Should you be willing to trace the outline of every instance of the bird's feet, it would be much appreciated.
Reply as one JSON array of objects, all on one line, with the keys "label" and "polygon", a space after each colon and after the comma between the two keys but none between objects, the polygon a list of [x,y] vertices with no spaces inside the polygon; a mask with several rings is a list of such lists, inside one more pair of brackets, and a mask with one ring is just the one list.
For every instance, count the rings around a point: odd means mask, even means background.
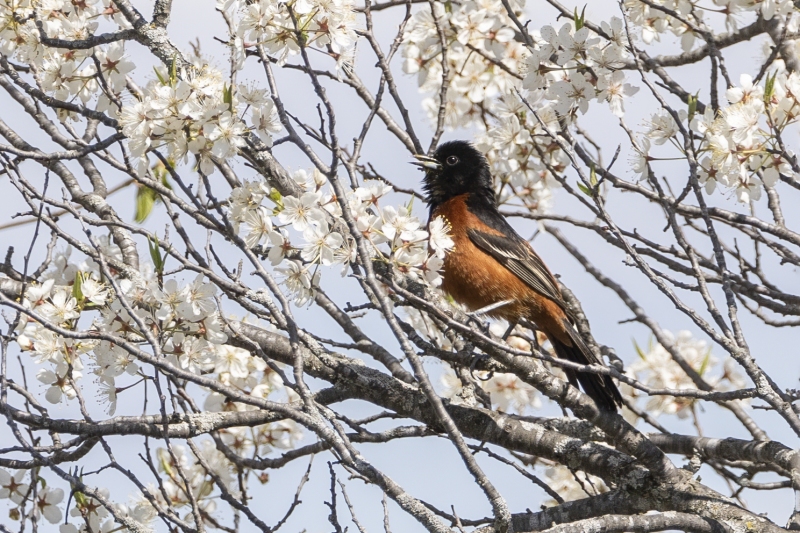
[{"label": "bird's feet", "polygon": [[475,312],[471,312],[466,314],[467,317],[466,322],[467,327],[474,327],[474,328],[487,333],[489,326],[489,320],[482,320]]},{"label": "bird's feet", "polygon": [[504,342],[508,340],[509,337],[512,333],[516,327],[518,323],[517,321],[513,321],[515,322],[510,322],[508,327],[505,332],[501,338]]},{"label": "bird's feet", "polygon": [[491,358],[486,354],[480,353],[482,354],[474,354],[469,368],[471,378],[482,381],[486,381],[490,380],[493,376],[493,371],[490,371],[488,376],[484,378],[484,377],[475,376],[474,373],[477,365],[482,361]]}]

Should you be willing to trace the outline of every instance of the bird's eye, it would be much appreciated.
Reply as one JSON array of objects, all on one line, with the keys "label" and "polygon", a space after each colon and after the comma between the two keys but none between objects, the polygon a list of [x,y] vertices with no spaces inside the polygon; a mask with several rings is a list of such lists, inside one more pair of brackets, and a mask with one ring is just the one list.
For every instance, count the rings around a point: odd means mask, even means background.
[{"label": "bird's eye", "polygon": [[459,163],[459,159],[456,155],[452,155],[447,157],[446,162],[448,165],[453,166]]}]

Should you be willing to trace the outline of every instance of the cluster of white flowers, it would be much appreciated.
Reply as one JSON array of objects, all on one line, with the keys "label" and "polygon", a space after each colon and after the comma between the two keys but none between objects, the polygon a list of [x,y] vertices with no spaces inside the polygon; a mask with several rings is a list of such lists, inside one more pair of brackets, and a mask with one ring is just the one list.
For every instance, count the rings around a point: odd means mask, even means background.
[{"label": "cluster of white flowers", "polygon": [[[28,319],[23,314],[18,328],[22,331],[17,340],[22,349],[29,350],[32,356],[36,357],[37,364],[42,365],[37,372],[37,378],[49,387],[44,397],[51,403],[59,403],[63,397],[70,399],[76,397],[75,382],[80,379],[83,366],[81,356],[94,349],[98,343],[91,341],[77,341],[63,337],[45,328],[38,322]],[[39,285],[29,287],[22,302],[26,308],[36,313],[44,319],[61,327],[71,328],[80,316],[82,309],[74,295],[71,287],[64,286],[54,287],[55,280],[50,279]],[[98,299],[102,298],[105,292],[101,287]],[[90,300],[81,302],[85,305],[95,304]]]},{"label": "cluster of white flowers", "polygon": [[[212,173],[211,155],[222,159],[233,156],[243,143],[242,135],[250,128],[271,146],[271,134],[281,129],[272,101],[264,91],[252,90],[227,82],[216,69],[198,64],[192,72],[168,72],[163,67],[159,69],[158,80],[150,83],[139,102],[123,104],[119,119],[140,173],[146,168],[145,152],[151,147],[166,146],[173,159],[178,160],[190,153],[197,155],[202,171]],[[107,21],[113,29],[128,28],[128,24],[110,0],[88,0],[80,2],[50,0],[37,4],[29,0],[0,1],[0,51],[26,63],[36,62],[43,65],[35,80],[43,92],[67,102],[77,97],[85,104],[97,98],[96,109],[120,113],[121,93],[126,85],[126,77],[136,66],[125,56],[123,41],[84,50],[65,50],[42,45],[35,19],[41,20],[44,33],[50,38],[73,40],[90,38],[99,30],[101,21]],[[243,68],[245,49],[260,44],[284,60],[299,50],[297,34],[308,45],[330,50],[339,65],[351,62],[356,24],[353,2],[348,0],[277,2],[266,0],[255,2],[229,0],[218,2],[218,8],[227,14],[234,26],[233,45],[238,52],[236,70]],[[62,118],[79,118],[68,110],[59,109]],[[244,117],[249,111],[250,125],[245,124]]]},{"label": "cluster of white flowers", "polygon": [[[96,110],[118,116],[137,170],[141,176],[147,169],[146,151],[164,146],[173,160],[180,161],[190,153],[196,156],[201,170],[208,174],[213,172],[212,156],[223,159],[233,156],[244,143],[243,136],[248,130],[254,131],[270,146],[273,133],[280,131],[281,127],[273,102],[264,91],[230,84],[211,66],[196,67],[190,72],[175,72],[161,66],[157,70],[158,78],[147,85],[140,100],[131,102],[128,96],[123,104],[122,92],[135,65],[125,55],[124,40],[88,49],[67,50],[42,45],[35,19],[41,20],[44,32],[50,38],[72,40],[89,38],[98,31],[100,20],[105,19],[117,29],[129,26],[110,0],[73,2],[50,0],[38,3],[17,0],[0,2],[0,50],[23,62],[39,64],[34,80],[41,90],[59,100],[71,101],[77,98],[84,104],[94,103]],[[77,120],[81,115],[58,107],[59,118]],[[244,119],[248,112],[250,125],[246,125]]]},{"label": "cluster of white flowers", "polygon": [[[229,202],[229,213],[246,245],[264,252],[291,292],[297,305],[303,305],[313,298],[315,287],[319,286],[320,266],[344,265],[343,275],[351,262],[355,260],[356,248],[354,239],[340,226],[341,206],[328,183],[327,177],[317,171],[298,170],[292,174],[301,191],[300,195],[282,197],[264,182],[248,182],[233,190]],[[411,205],[396,206],[380,204],[393,189],[381,181],[369,181],[347,193],[347,203],[360,232],[374,258],[387,261],[400,273],[436,286],[441,283],[440,272],[445,252],[453,246],[447,223],[441,218],[432,220],[427,232],[419,219],[411,214]]]},{"label": "cluster of white flowers", "polygon": [[[169,71],[164,67],[157,69],[158,79],[150,82],[144,92],[142,100],[123,107],[119,120],[140,174],[147,169],[146,152],[153,147],[165,146],[171,158],[176,161],[184,159],[190,154],[196,156],[200,170],[206,174],[214,172],[213,157],[223,160],[234,156],[245,143],[244,136],[248,131],[255,132],[267,146],[272,147],[272,135],[282,129],[274,103],[265,90],[232,83],[217,70],[207,65],[197,63],[191,70]],[[339,65],[352,61],[352,46],[355,41],[355,13],[352,2],[344,0],[322,1],[299,0],[293,2],[221,0],[216,5],[231,24],[231,47],[234,58],[232,74],[244,67],[247,49],[261,44],[284,63],[289,56],[299,51],[298,37],[307,46],[329,49]],[[249,111],[249,125],[244,121]]]},{"label": "cluster of white flowers", "polygon": [[[115,531],[131,531],[127,529],[121,529],[118,523],[108,510],[97,500],[80,493],[75,493],[72,508],[69,514],[74,520],[61,525],[58,533],[91,533],[96,532],[109,533]],[[152,523],[156,516],[156,511],[149,502],[138,496],[130,505],[113,503],[110,506],[117,517],[129,519],[137,523],[139,531],[148,532],[154,531]],[[109,496],[109,490],[101,487],[98,491],[107,501]]]},{"label": "cluster of white flowers", "polygon": [[[213,158],[224,160],[234,156],[245,143],[244,136],[248,131],[255,131],[268,146],[272,146],[272,134],[282,129],[274,103],[265,89],[250,88],[244,85],[231,87],[216,68],[206,67],[182,72],[180,77],[163,67],[157,68],[158,78],[147,85],[142,100],[123,107],[118,120],[128,140],[128,146],[137,163],[137,171],[142,175],[148,167],[147,150],[164,147],[173,161],[185,161],[189,154],[195,155],[200,170],[207,175],[214,172]],[[250,126],[245,125],[244,117],[250,112]]]},{"label": "cluster of white flowers", "polygon": [[[795,153],[779,144],[778,137],[789,125],[796,124],[800,109],[800,77],[795,73],[780,72],[766,78],[763,86],[754,84],[753,78],[747,74],[740,75],[740,85],[726,90],[727,105],[716,113],[708,106],[703,115],[691,116],[684,109],[679,112],[680,121],[703,140],[697,148],[701,155],[698,176],[707,194],[712,194],[719,185],[734,194],[743,203],[759,200],[764,186],[771,187],[777,183],[781,175],[796,176],[789,161]],[[633,170],[646,177],[660,157],[651,153],[652,146],[669,145],[681,153],[684,148],[675,140],[679,129],[672,115],[661,109],[649,119],[647,130],[639,141],[633,160]]]},{"label": "cluster of white flowers", "polygon": [[[140,370],[141,363],[122,348],[105,340],[76,340],[67,338],[45,327],[44,322],[68,330],[79,330],[85,316],[93,317],[89,329],[123,336],[130,343],[144,345],[145,335],[141,328],[159,333],[161,356],[172,366],[196,374],[213,374],[217,381],[259,399],[283,393],[288,402],[295,398],[263,360],[242,349],[225,344],[226,338],[215,300],[217,289],[200,275],[187,283],[171,277],[162,282],[149,270],[143,274],[144,282],[137,285],[126,279],[116,279],[122,294],[118,295],[99,274],[99,266],[91,261],[73,262],[68,252],[57,256],[43,283],[28,287],[21,304],[42,321],[23,316],[18,327],[18,344],[36,360],[39,369],[36,377],[48,387],[45,396],[50,403],[58,403],[75,397],[83,389],[77,384],[86,365],[97,378],[97,390],[110,415],[116,410],[117,395],[149,378]],[[223,440],[237,452],[264,454],[275,448],[291,448],[303,436],[300,429],[293,421],[281,421],[252,428],[235,428],[220,431]],[[98,531],[115,523],[107,509],[89,496],[75,497],[70,514],[82,520],[81,531]],[[205,469],[182,453],[180,459],[195,494],[202,494],[202,510],[212,513],[216,496],[201,487],[212,484]],[[172,506],[189,505],[180,477],[171,466],[170,455],[162,448],[158,453],[162,470],[167,474],[162,484],[171,499],[160,503]],[[12,475],[0,469],[0,498],[9,498],[17,506],[32,496],[25,481],[25,470]],[[226,458],[208,440],[202,444],[203,457],[214,473],[230,484],[229,490],[235,493],[239,485]],[[62,519],[62,512],[58,505],[63,499],[63,490],[44,487],[37,492],[37,511],[54,524]],[[155,511],[143,497],[131,506],[115,505],[115,511],[145,525],[155,517]],[[206,397],[205,408],[209,411],[240,411],[256,408],[227,400],[222,395],[212,392]],[[119,249],[104,239],[99,247],[108,258],[120,259]],[[149,495],[160,501],[163,497],[162,491],[152,488]],[[121,295],[132,307],[135,319],[123,305]],[[63,533],[78,531],[77,527],[66,524]],[[126,375],[128,383],[118,383]]]},{"label": "cluster of white flowers", "polygon": [[605,37],[601,39],[580,23],[573,22],[564,24],[557,30],[551,26],[544,26],[537,32],[532,32],[534,46],[526,60],[527,71],[522,86],[547,101],[559,118],[570,120],[578,111],[585,115],[591,101],[607,102],[613,114],[620,117],[624,115],[624,99],[636,93],[638,89],[625,82],[625,76],[621,69],[630,55],[627,49],[629,45],[622,19],[613,16],[609,22],[602,21],[601,29]]},{"label": "cluster of white flowers", "polygon": [[[225,15],[230,27],[230,46],[233,59],[231,76],[228,80],[216,69],[198,61],[189,69],[183,69],[179,72],[162,67],[157,69],[158,79],[149,83],[141,100],[123,107],[119,120],[140,174],[146,171],[148,161],[145,156],[150,148],[165,146],[172,160],[179,161],[191,154],[197,158],[198,166],[204,174],[214,172],[213,158],[224,160],[234,156],[245,143],[245,134],[249,131],[255,132],[268,147],[272,146],[272,134],[279,132],[282,128],[274,103],[265,90],[232,83],[235,73],[243,68],[247,50],[263,45],[268,53],[277,55],[281,64],[300,50],[300,43],[325,51],[335,58],[338,66],[352,64],[353,46],[356,39],[356,22],[354,6],[351,0],[316,1],[312,0],[296,0],[292,2],[228,0],[218,0],[217,9]],[[244,120],[249,111],[249,124]]]},{"label": "cluster of white flowers", "polygon": [[[792,158],[795,153],[779,146],[776,135],[795,122],[798,109],[797,91],[800,87],[800,77],[779,68],[780,72],[762,80],[763,85],[755,85],[752,76],[743,73],[738,86],[728,88],[726,95],[729,105],[716,113],[708,106],[703,116],[691,116],[684,110],[680,110],[680,119],[688,129],[702,137],[699,177],[708,194],[712,194],[718,185],[733,193],[741,203],[759,200],[764,186],[771,187],[778,181],[780,175],[795,175],[786,157]],[[710,32],[711,28],[703,19],[703,13],[724,13],[729,31],[736,31],[744,13],[755,12],[767,21],[779,16],[786,24],[786,31],[798,31],[800,17],[794,15],[794,3],[787,0],[713,0],[714,4],[723,8],[719,11],[696,9],[693,3],[674,0],[659,0],[653,2],[677,13],[683,21],[639,0],[625,0],[632,26],[638,30],[644,43],[649,44],[667,31],[679,37],[684,51],[690,51],[695,43],[697,29]],[[639,140],[633,159],[633,170],[646,177],[651,165],[660,158],[651,154],[651,147],[675,142],[678,127],[671,115],[662,110],[651,117],[644,137]],[[682,144],[675,149],[682,153]]]},{"label": "cluster of white flowers", "polygon": [[[479,141],[485,151],[499,181],[498,190],[501,201],[519,200],[529,209],[546,211],[551,205],[551,192],[558,184],[554,178],[569,166],[569,159],[556,143],[552,143],[546,130],[557,131],[560,122],[570,122],[578,112],[585,113],[591,101],[607,103],[613,114],[621,117],[624,113],[623,99],[636,93],[638,89],[626,83],[625,75],[621,70],[629,56],[622,19],[614,17],[608,22],[602,22],[601,27],[607,39],[600,38],[576,21],[564,24],[557,30],[549,25],[531,33],[534,45],[527,51],[523,69],[526,73],[521,83],[514,83],[515,90],[502,96],[492,107],[492,113],[498,120]],[[537,118],[528,106],[536,111]]]},{"label": "cluster of white flowers", "polygon": [[705,187],[707,193],[711,194],[718,184],[734,190],[740,202],[760,199],[762,186],[772,187],[782,175],[795,176],[788,159],[795,155],[790,149],[784,157],[775,134],[780,133],[789,125],[795,123],[800,112],[800,76],[783,72],[767,80],[768,94],[761,85],[754,85],[752,77],[746,74],[741,75],[740,86],[727,89],[726,96],[730,105],[724,108],[715,116],[709,111],[693,124],[694,130],[704,136],[703,150],[708,154],[700,162],[699,176]]},{"label": "cluster of white flowers", "polygon": [[46,36],[50,38],[73,40],[86,39],[98,31],[103,23],[108,23],[109,29],[129,28],[130,26],[111,0],[83,0],[79,2],[64,0],[2,0],[0,4],[0,52],[25,62],[56,59],[61,54],[65,73],[74,73],[80,72],[82,64],[91,54],[93,50],[57,50],[46,47],[41,42],[39,31],[35,24],[34,15],[41,20]]},{"label": "cluster of white flowers", "polygon": [[[786,20],[794,8],[792,0],[711,0],[710,5],[699,8],[696,1],[671,0],[656,0],[646,3],[639,0],[625,0],[624,4],[632,23],[639,29],[643,41],[647,44],[661,39],[661,35],[668,32],[681,39],[681,44],[684,51],[690,51],[697,37],[692,26],[687,25],[685,21],[704,31],[708,31],[712,28],[704,21],[704,14],[724,14],[727,31],[736,31],[740,24],[743,15],[749,12],[755,12],[767,21],[776,16]],[[680,17],[679,19],[670,15],[665,11],[671,11]],[[654,6],[664,7],[664,11]],[[788,31],[797,31],[795,28]]]},{"label": "cluster of white flowers", "polygon": [[[535,410],[541,408],[541,399],[537,390],[513,374],[503,373],[497,373],[490,375],[486,372],[475,372],[476,377],[480,376],[476,383],[489,394],[493,409],[503,412],[510,413],[524,414],[529,410]],[[446,372],[442,374],[441,381],[443,388],[442,396],[450,399],[452,403],[461,403],[459,393],[463,387],[462,382],[449,366]]]},{"label": "cluster of white flowers", "polygon": [[[201,461],[191,452],[181,445],[173,445],[171,451],[163,448],[159,449],[157,453],[158,470],[161,474],[160,485],[149,484],[147,489],[148,496],[156,501],[160,506],[186,510],[186,520],[193,522],[193,516],[189,510],[192,504],[187,495],[192,493],[202,514],[211,515],[216,511],[219,494],[215,487],[215,482],[209,474],[213,473],[217,480],[222,483],[233,497],[241,497],[241,487],[234,467],[216,447],[212,441],[205,440],[197,446]],[[143,497],[136,502],[135,510],[146,519],[156,516],[156,512],[147,499]]]},{"label": "cluster of white flowers", "polygon": [[[500,0],[484,0],[449,4],[435,2],[433,12],[428,8],[418,11],[406,26],[403,42],[404,72],[416,75],[421,92],[434,93],[422,102],[431,119],[437,117],[439,106],[439,93],[442,81],[442,43],[439,30],[444,32],[447,67],[452,75],[446,97],[446,124],[452,128],[468,126],[480,120],[493,97],[508,92],[514,85],[514,76],[492,63],[490,59],[501,61],[513,72],[518,72],[525,53],[525,47],[514,39],[513,23],[507,15]],[[517,2],[511,2],[520,15],[523,6]]]},{"label": "cluster of white flowers", "polygon": [[[122,295],[134,309],[135,320],[108,284],[100,281],[97,265],[90,261],[78,264],[68,261],[69,254],[60,254],[44,282],[27,289],[21,305],[48,323],[69,330],[76,330],[82,315],[94,312],[90,330],[119,334],[134,343],[144,343],[145,334],[137,322],[147,330],[160,332],[162,341],[159,349],[168,362],[176,368],[196,374],[214,373],[220,382],[261,399],[282,388],[262,359],[252,356],[248,351],[225,344],[227,339],[216,303],[217,288],[200,274],[186,284],[173,277],[160,282],[151,272],[143,274],[144,282],[138,285],[126,279],[117,279]],[[67,338],[46,328],[42,323],[23,315],[18,327],[17,343],[41,365],[37,377],[49,387],[45,396],[53,404],[76,396],[76,384],[87,361],[91,363],[92,373],[96,376],[102,401],[108,404],[108,413],[113,414],[116,408],[117,394],[129,387],[119,385],[116,380],[125,375],[142,377],[139,364],[133,356],[121,347],[105,340],[76,340]],[[109,257],[118,256],[120,250],[106,242],[104,248]],[[218,395],[212,393],[208,400],[213,404]]]},{"label": "cluster of white flowers", "polygon": [[[737,372],[735,362],[728,357],[720,369],[718,359],[711,354],[711,347],[703,340],[694,338],[691,332],[683,330],[675,334],[668,331],[664,332],[687,363],[716,390],[738,389],[745,386],[742,378]],[[627,369],[628,374],[652,389],[694,390],[698,388],[691,379],[673,359],[669,352],[660,344],[651,344],[646,352],[636,347],[639,358]],[[686,418],[692,415],[695,398],[663,396],[649,396],[645,409],[650,415],[655,417],[661,414],[674,414],[681,418]],[[634,398],[638,395],[626,385],[622,385],[626,396]]]},{"label": "cluster of white flowers", "polygon": [[[218,352],[215,370],[221,382],[237,388],[255,398],[264,399],[278,395],[283,395],[285,401],[294,401],[298,399],[295,393],[290,389],[285,387],[278,373],[267,367],[262,359],[253,357],[245,350],[230,346],[225,346]],[[290,419],[250,428],[240,427],[227,428],[220,430],[221,438],[230,448],[241,456],[264,455],[275,449],[291,449],[303,436],[300,427]],[[241,412],[258,410],[255,406],[231,401],[221,394],[213,392],[207,396],[204,407],[208,412]],[[218,457],[221,462],[224,457]]]},{"label": "cluster of white flowers", "polygon": [[[551,191],[557,184],[553,177],[567,168],[568,160],[558,146],[550,141],[544,128],[555,130],[586,112],[593,101],[606,103],[614,116],[623,117],[625,100],[639,90],[627,82],[623,68],[631,59],[627,33],[623,20],[617,17],[599,23],[601,34],[594,34],[579,16],[557,29],[548,25],[530,33],[533,43],[527,48],[513,38],[512,23],[502,7],[491,1],[470,2],[446,8],[440,3],[416,13],[407,26],[404,41],[405,72],[417,75],[420,91],[432,94],[423,104],[433,119],[437,116],[442,74],[442,61],[445,56],[452,78],[447,90],[446,114],[448,127],[478,127],[486,132],[479,135],[479,144],[489,157],[501,202],[521,201],[527,209],[547,210],[551,202]],[[686,111],[681,112],[686,125],[703,138],[700,177],[710,194],[719,183],[734,192],[741,203],[760,199],[763,185],[772,186],[781,174],[792,175],[790,164],[778,145],[776,135],[796,120],[798,75],[783,72],[764,81],[768,88],[753,85],[751,76],[743,75],[740,86],[727,90],[729,105],[716,115],[709,108],[703,116],[689,117]],[[625,1],[632,24],[647,45],[667,30],[680,37],[685,50],[693,48],[696,28],[708,29],[701,20],[703,10],[693,9],[693,3],[668,0],[655,2],[695,23],[694,28],[658,9],[635,0]],[[658,158],[650,154],[651,146],[674,142],[677,127],[671,115],[661,110],[649,120],[648,130],[635,148],[632,170],[644,176]],[[739,14],[754,10],[768,20],[775,16],[784,17],[791,28],[797,27],[799,17],[788,16],[794,5],[787,0],[765,2],[720,0],[730,25]],[[442,53],[440,30],[445,34],[447,54]],[[520,96],[540,115],[535,118]],[[523,72],[522,81],[510,73]],[[508,66],[508,71],[497,66],[499,61]]]},{"label": "cluster of white flowers", "polygon": [[[129,280],[117,280],[127,301],[136,305],[136,318],[153,330],[169,333],[161,349],[175,366],[195,372],[215,369],[215,355],[227,338],[223,331],[214,300],[217,287],[203,281],[203,276],[198,276],[189,284],[181,285],[174,279],[167,279],[161,287],[153,278],[143,286],[137,286]],[[80,379],[86,357],[91,360],[101,395],[112,415],[115,410],[118,387],[115,380],[123,375],[136,376],[140,370],[132,355],[122,348],[107,341],[69,339],[47,328],[40,322],[23,315],[18,326],[19,334],[17,340],[21,348],[29,352],[40,366],[37,378],[49,386],[45,398],[53,404],[76,396],[76,382]],[[126,334],[134,342],[141,342],[145,336],[108,284],[102,281],[97,264],[88,261],[78,264],[69,262],[69,252],[60,255],[42,283],[28,288],[22,301],[23,306],[47,323],[68,330],[76,330],[83,313],[94,312],[91,330]],[[109,257],[120,256],[118,248],[106,242],[105,250]]]},{"label": "cluster of white flowers", "polygon": [[[533,91],[544,91],[539,97],[551,101],[550,107],[562,117],[569,117],[578,110],[585,113],[591,100],[606,101],[616,115],[623,116],[623,98],[634,94],[637,89],[625,83],[625,76],[620,70],[629,56],[622,19],[615,17],[601,25],[606,39],[600,39],[580,22],[565,23],[559,30],[546,26],[530,33],[534,44],[528,49],[514,38],[513,23],[499,1],[470,2],[446,8],[441,4],[434,4],[434,16],[429,9],[417,12],[407,26],[404,38],[404,72],[418,75],[420,91],[435,93],[423,103],[432,118],[437,116],[439,104],[437,99],[442,79],[442,48],[437,24],[444,33],[447,44],[447,61],[452,77],[447,93],[447,124],[452,127],[486,125],[486,116],[494,116],[498,98],[514,92],[521,87]],[[505,108],[507,116],[498,117],[501,123],[509,116],[518,114],[520,105],[513,103]],[[526,72],[521,82],[513,73]],[[520,137],[516,142],[520,144],[531,141]],[[499,67],[496,62],[502,62],[509,70]],[[524,6],[520,3],[515,9],[520,12]],[[549,108],[542,112],[548,116]]]},{"label": "cluster of white flowers", "polygon": [[[231,494],[239,495],[240,486],[233,467],[211,441],[207,440],[200,443],[199,452],[205,466],[181,445],[172,446],[172,453],[163,448],[158,449],[156,454],[158,469],[162,474],[159,488],[150,483],[146,489],[147,495],[137,494],[129,505],[112,503],[111,506],[115,515],[128,518],[137,523],[140,531],[153,531],[152,523],[158,513],[151,503],[151,499],[163,507],[188,508],[191,504],[187,496],[187,486],[178,470],[180,466],[200,509],[208,515],[214,512],[219,495],[214,489],[214,481],[210,476],[209,469]],[[119,531],[119,525],[106,507],[98,500],[78,491],[73,492],[70,499],[71,505],[68,515],[74,519],[64,521],[64,514],[61,508],[65,494],[61,488],[53,488],[37,476],[36,483],[40,485],[35,493],[26,481],[31,475],[31,471],[19,470],[12,474],[0,468],[0,499],[9,499],[13,505],[10,514],[11,519],[19,520],[23,506],[27,503],[32,503],[33,513],[44,518],[52,524],[62,523],[59,529],[60,533],[78,533]],[[288,437],[278,436],[286,445],[293,445],[298,436],[295,428],[283,429],[292,435]],[[108,488],[98,488],[99,495],[108,502],[110,493]],[[187,520],[193,520],[192,513],[187,513]]]},{"label": "cluster of white flowers", "polygon": [[[32,503],[32,511],[36,517],[44,517],[50,524],[57,524],[62,521],[63,513],[59,505],[64,500],[64,491],[59,488],[53,488],[27,470],[19,470],[12,474],[0,468],[0,500],[8,498],[13,506],[9,512],[9,517],[14,520],[19,520],[21,516],[21,509],[28,503]],[[35,487],[26,482],[27,478],[34,482]]]},{"label": "cluster of white flowers", "polygon": [[[521,202],[525,208],[533,211],[544,212],[548,211],[552,205],[552,191],[559,186],[553,174],[564,171],[569,165],[569,157],[554,143],[548,142],[540,124],[516,94],[510,93],[503,97],[495,107],[495,115],[500,119],[499,123],[480,136],[477,142],[478,147],[485,153],[496,181],[495,187],[499,204]],[[537,112],[544,121],[551,127],[557,118],[551,106],[543,106]],[[521,93],[523,97],[527,98],[527,94]]]},{"label": "cluster of white flowers", "polygon": [[261,45],[268,53],[277,57],[280,64],[284,64],[291,55],[299,54],[301,41],[304,46],[312,46],[331,55],[336,61],[338,67],[352,63],[357,24],[355,4],[352,0],[296,0],[289,2],[270,0],[247,1],[243,0],[217,0],[217,8],[228,15],[228,19],[232,25],[237,68],[241,68],[245,55],[244,50]]},{"label": "cluster of white flowers", "polygon": [[[42,21],[42,29],[48,38],[68,40],[79,40],[89,38],[97,32],[103,22],[112,29],[128,28],[128,24],[110,0],[87,0],[80,2],[70,2],[63,0],[49,0],[42,2],[27,0],[0,1],[0,52],[23,62],[37,65],[35,80],[40,89],[52,97],[64,101],[79,99],[84,105],[97,98],[96,106],[99,111],[116,110],[115,106],[126,83],[126,75],[134,69],[134,64],[125,57],[124,42],[119,41],[92,49],[79,49],[73,50],[54,48],[42,44],[35,19]],[[77,115],[66,109],[56,109],[61,120],[76,119]]]},{"label": "cluster of white flowers", "polygon": [[[78,491],[73,492],[69,500],[71,506],[66,521],[61,507],[66,497],[63,489],[50,486],[32,470],[17,470],[14,474],[0,468],[0,499],[9,499],[12,505],[8,516],[14,520],[20,520],[25,506],[30,504],[33,515],[46,519],[50,524],[60,524],[59,533],[71,533],[108,532],[120,530],[119,525],[106,507],[98,500]],[[147,487],[148,496],[163,506],[188,507],[190,503],[187,498],[183,483],[176,469],[176,463],[166,449],[158,449],[157,456],[159,470],[164,474],[161,480],[161,487],[170,499],[165,501],[163,492],[151,484]],[[174,446],[173,451],[185,474],[193,494],[197,495],[199,505],[204,512],[211,513],[215,510],[218,494],[213,491],[213,481],[209,476],[209,472],[180,446]],[[140,531],[152,531],[152,522],[158,514],[145,495],[137,494],[129,505],[112,503],[113,512],[116,516],[130,519],[137,523]],[[230,464],[210,441],[203,441],[200,452],[205,463],[233,494],[238,494],[239,485]],[[98,488],[99,495],[108,502],[110,493],[108,488]],[[32,475],[35,480],[36,490],[28,481]],[[190,512],[186,519],[193,519]]]},{"label": "cluster of white flowers", "polygon": [[[562,465],[554,464],[545,469],[545,479],[548,485],[566,501],[572,501],[607,492],[609,490],[602,479],[592,475],[587,474],[582,471],[572,471],[567,467]],[[545,501],[546,506],[555,506],[559,503],[553,499]]]},{"label": "cluster of white flowers", "polygon": [[[422,103],[432,119],[438,114],[443,58],[439,29],[443,30],[447,44],[446,58],[451,78],[446,97],[446,124],[451,128],[473,126],[484,130],[477,143],[487,155],[497,180],[497,191],[501,202],[519,200],[529,209],[546,211],[551,205],[551,190],[558,185],[553,175],[561,172],[568,166],[568,159],[558,145],[550,141],[544,129],[557,129],[559,120],[571,121],[577,112],[585,113],[591,101],[606,102],[615,115],[623,116],[625,98],[639,90],[627,83],[622,68],[629,57],[623,22],[617,17],[602,23],[605,40],[596,36],[578,20],[564,24],[558,31],[549,25],[530,33],[534,44],[528,49],[514,37],[513,24],[499,1],[469,1],[447,9],[441,4],[434,4],[434,10],[420,10],[409,22],[404,37],[404,72],[417,74],[420,91],[432,94]],[[537,110],[538,120],[520,97]],[[516,11],[521,11],[524,5],[511,3]],[[500,68],[499,62],[509,69]]]}]

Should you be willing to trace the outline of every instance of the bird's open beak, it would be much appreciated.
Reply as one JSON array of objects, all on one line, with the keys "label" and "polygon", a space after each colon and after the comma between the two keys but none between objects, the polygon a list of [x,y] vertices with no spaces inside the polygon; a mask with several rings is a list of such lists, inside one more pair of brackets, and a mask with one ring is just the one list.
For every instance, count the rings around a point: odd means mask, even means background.
[{"label": "bird's open beak", "polygon": [[418,154],[413,155],[419,161],[410,162],[410,164],[417,166],[424,170],[431,170],[438,171],[442,169],[442,166],[440,162],[434,158],[424,155]]}]

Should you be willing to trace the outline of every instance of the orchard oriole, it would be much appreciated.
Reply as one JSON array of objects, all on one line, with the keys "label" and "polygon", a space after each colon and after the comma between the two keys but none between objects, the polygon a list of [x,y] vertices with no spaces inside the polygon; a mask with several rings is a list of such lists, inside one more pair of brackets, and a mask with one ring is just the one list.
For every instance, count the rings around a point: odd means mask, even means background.
[{"label": "orchard oriole", "polygon": [[[432,157],[417,155],[418,164],[425,172],[424,187],[431,220],[439,216],[444,217],[451,227],[451,236],[455,244],[444,260],[442,289],[471,310],[489,309],[486,314],[506,319],[512,324],[524,319],[532,322],[547,336],[559,358],[586,365],[602,363],[587,346],[574,326],[574,320],[564,301],[557,280],[527,241],[518,235],[499,212],[488,162],[481,152],[465,140],[443,143]],[[620,394],[610,376],[564,369],[571,384],[580,385],[602,410],[615,411],[622,402]]]}]

